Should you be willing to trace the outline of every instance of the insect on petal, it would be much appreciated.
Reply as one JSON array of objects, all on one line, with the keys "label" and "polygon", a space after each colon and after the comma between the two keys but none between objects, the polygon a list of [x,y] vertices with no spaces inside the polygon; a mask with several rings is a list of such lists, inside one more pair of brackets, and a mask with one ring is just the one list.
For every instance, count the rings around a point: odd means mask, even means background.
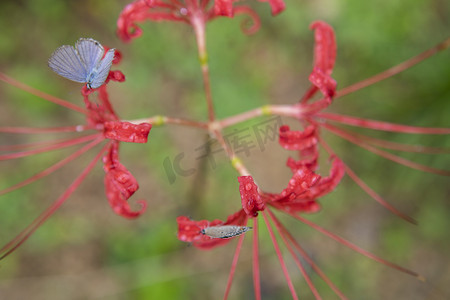
[{"label": "insect on petal", "polygon": [[51,56],[48,62],[49,67],[57,74],[75,82],[86,83],[88,88],[98,88],[104,83],[109,73],[114,56],[115,49],[109,49],[104,58],[103,59],[104,50],[103,46],[96,40],[89,38],[80,38],[76,43],[75,47],[66,45],[59,47]]},{"label": "insect on petal", "polygon": [[241,235],[242,234],[252,229],[251,227],[243,226],[227,225],[223,225],[225,226],[219,226],[207,227],[201,230],[201,233],[212,238],[216,238],[225,239],[230,238]]}]

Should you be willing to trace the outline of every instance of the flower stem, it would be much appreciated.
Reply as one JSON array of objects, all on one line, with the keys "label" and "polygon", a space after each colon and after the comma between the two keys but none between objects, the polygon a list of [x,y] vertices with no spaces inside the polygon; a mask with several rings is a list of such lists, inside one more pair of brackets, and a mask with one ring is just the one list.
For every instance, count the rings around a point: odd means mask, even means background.
[{"label": "flower stem", "polygon": [[169,117],[165,116],[158,115],[148,118],[139,119],[131,120],[122,120],[128,122],[135,124],[145,123],[149,123],[153,125],[154,126],[161,126],[165,124],[171,124],[183,126],[200,128],[204,129],[208,129],[208,124],[204,122],[197,121],[185,119]]},{"label": "flower stem", "polygon": [[211,123],[215,120],[215,114],[212,97],[210,81],[209,72],[208,57],[206,47],[205,22],[205,17],[201,14],[192,17],[191,22],[195,32],[198,49],[198,55],[201,68],[204,86],[206,101],[208,109],[208,118]]}]

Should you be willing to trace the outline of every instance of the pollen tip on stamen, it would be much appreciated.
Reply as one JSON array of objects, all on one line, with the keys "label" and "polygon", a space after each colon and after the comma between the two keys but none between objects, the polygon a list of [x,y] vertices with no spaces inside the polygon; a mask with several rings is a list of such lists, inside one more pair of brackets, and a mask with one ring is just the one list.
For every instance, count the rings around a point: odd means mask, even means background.
[{"label": "pollen tip on stamen", "polygon": [[427,280],[425,276],[418,274],[416,275],[418,276],[416,276],[418,280],[422,281],[423,282],[427,282]]},{"label": "pollen tip on stamen", "polygon": [[155,126],[161,126],[165,124],[166,120],[164,116],[158,115],[155,117],[154,123],[153,121],[152,125]]},{"label": "pollen tip on stamen", "polygon": [[270,105],[264,105],[266,106],[262,106],[261,109],[262,114],[266,116],[272,115],[272,111],[271,110]]}]

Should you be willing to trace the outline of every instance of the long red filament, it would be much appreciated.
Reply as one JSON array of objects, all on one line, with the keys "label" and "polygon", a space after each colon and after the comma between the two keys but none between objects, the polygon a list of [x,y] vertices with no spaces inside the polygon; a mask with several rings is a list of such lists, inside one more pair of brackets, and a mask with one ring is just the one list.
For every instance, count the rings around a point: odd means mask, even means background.
[{"label": "long red filament", "polygon": [[314,116],[318,117],[348,125],[366,128],[375,130],[414,134],[450,134],[450,128],[439,128],[425,127],[411,126],[380,121],[367,119],[344,115],[339,114],[327,113],[318,113]]},{"label": "long red filament", "polygon": [[309,226],[327,236],[355,251],[373,260],[412,276],[413,276],[422,281],[425,281],[425,277],[415,272],[383,259],[359,247],[345,239],[332,233],[328,231],[316,224],[304,218],[297,214],[293,214],[285,210],[282,210],[287,214]]},{"label": "long red filament", "polygon": [[434,168],[428,166],[413,162],[393,154],[372,146],[365,143],[354,137],[350,134],[329,124],[324,123],[320,125],[325,128],[344,139],[348,141],[380,156],[395,162],[406,166],[415,169],[422,171],[436,174],[446,176],[450,176],[450,171]]},{"label": "long red filament", "polygon": [[270,237],[281,266],[282,270],[287,282],[289,289],[294,300],[298,300],[298,297],[287,269],[286,265],[284,261],[279,247],[274,234],[273,230],[265,213],[265,211],[260,211],[263,216],[267,227],[269,232]]},{"label": "long red filament", "polygon": [[275,217],[274,222],[283,232],[288,238],[289,240],[306,261],[309,263],[314,270],[324,281],[342,300],[347,300],[347,298],[334,284],[319,267],[315,264],[313,260],[307,253],[300,245],[280,221],[276,218]]},{"label": "long red filament", "polygon": [[60,149],[87,142],[98,136],[98,133],[95,134],[76,138],[69,138],[57,143],[50,145],[45,146],[37,149],[19,152],[0,155],[0,161],[3,160],[15,159],[24,157],[37,154]]},{"label": "long red filament", "polygon": [[95,157],[81,173],[55,202],[40,215],[28,226],[19,234],[12,240],[0,249],[0,260],[1,260],[10,254],[22,244],[53,214],[78,187],[84,180],[89,173],[94,167],[105,151],[107,150],[108,143]]},{"label": "long red filament", "polygon": [[259,240],[258,225],[258,218],[253,218],[253,228],[252,232],[253,236],[252,262],[253,276],[253,281],[255,296],[255,300],[261,300],[261,288],[260,277],[259,256],[259,243],[258,238]]},{"label": "long red filament", "polygon": [[285,231],[280,227],[280,224],[274,214],[268,209],[267,210],[267,211],[270,217],[274,223],[279,233],[279,234],[288,250],[291,254],[299,269],[306,281],[309,287],[315,298],[316,299],[322,299],[310,278],[302,264],[295,253],[295,252],[288,241],[285,235]]},{"label": "long red filament", "polygon": [[245,234],[240,236],[236,248],[231,267],[228,279],[224,296],[223,300],[227,300],[231,287],[238,261],[245,235]]},{"label": "long red filament", "polygon": [[67,108],[81,113],[87,115],[89,112],[85,109],[71,103],[67,101],[53,96],[31,87],[12,78],[0,72],[0,80],[5,82],[22,90],[38,97],[45,100]]},{"label": "long red filament", "polygon": [[98,134],[98,138],[90,143],[84,146],[69,156],[63,159],[46,169],[34,175],[23,181],[8,188],[0,190],[0,195],[2,195],[10,192],[25,186],[46,176],[52,173],[81,155],[85,153],[92,148],[104,140],[103,136],[100,134]]},{"label": "long red filament", "polygon": [[[346,172],[354,181],[357,184],[370,196],[376,201],[396,215],[405,220],[413,224],[417,224],[417,221],[405,214],[401,212],[387,202],[379,195],[373,190],[360,178],[341,160]],[[336,155],[329,145],[322,139],[319,139],[320,144],[324,147],[329,154],[336,156]]]}]

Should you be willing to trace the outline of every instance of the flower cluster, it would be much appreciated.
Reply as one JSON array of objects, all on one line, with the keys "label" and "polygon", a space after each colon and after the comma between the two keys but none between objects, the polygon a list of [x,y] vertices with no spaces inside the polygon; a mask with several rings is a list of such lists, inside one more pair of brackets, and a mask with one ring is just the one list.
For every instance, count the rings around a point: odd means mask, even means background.
[{"label": "flower cluster", "polygon": [[[128,42],[142,34],[142,29],[136,24],[145,21],[171,21],[184,23],[194,27],[194,29],[203,31],[205,24],[209,21],[221,16],[233,17],[236,14],[246,14],[252,18],[253,22],[253,27],[244,29],[249,33],[257,31],[260,25],[259,19],[256,13],[249,7],[244,5],[234,6],[235,0],[216,0],[211,4],[211,0],[183,0],[179,1],[171,0],[136,0],[125,7],[121,13],[117,22],[117,34],[123,41]],[[272,14],[276,15],[285,9],[285,3],[281,0],[266,0],[270,5],[272,10]]]},{"label": "flower cluster", "polygon": [[[62,141],[58,140],[50,142],[43,146],[39,143],[23,145],[24,148],[36,148],[31,150],[5,154],[0,156],[1,160],[16,158],[64,148],[73,145],[88,143],[69,156],[44,170],[21,182],[1,191],[0,194],[5,194],[31,183],[48,175],[70,162],[107,139],[106,143],[91,162],[59,198],[25,229],[11,241],[0,249],[0,259],[4,258],[18,247],[44,222],[57,210],[78,187],[92,169],[103,154],[103,166],[105,173],[104,183],[106,195],[111,207],[116,214],[126,218],[136,218],[144,212],[147,205],[145,201],[137,201],[141,206],[141,210],[133,211],[127,201],[139,187],[137,181],[127,169],[119,162],[119,142],[146,143],[152,126],[150,123],[134,124],[120,120],[112,107],[107,90],[107,84],[111,81],[124,82],[126,77],[119,70],[110,71],[104,84],[95,90],[89,89],[85,86],[80,90],[83,95],[85,110],[61,99],[57,99],[22,84],[3,74],[0,74],[0,80],[20,88],[38,96],[45,100],[76,110],[85,114],[87,124],[74,126],[57,128],[0,128],[1,132],[31,133],[62,132],[70,131],[74,133],[74,137]],[[113,63],[118,64],[122,55],[117,50]],[[78,133],[93,131],[97,133],[79,137]],[[10,149],[21,149],[20,145],[12,145]],[[98,99],[94,100],[90,99],[94,94],[98,94]]]}]

